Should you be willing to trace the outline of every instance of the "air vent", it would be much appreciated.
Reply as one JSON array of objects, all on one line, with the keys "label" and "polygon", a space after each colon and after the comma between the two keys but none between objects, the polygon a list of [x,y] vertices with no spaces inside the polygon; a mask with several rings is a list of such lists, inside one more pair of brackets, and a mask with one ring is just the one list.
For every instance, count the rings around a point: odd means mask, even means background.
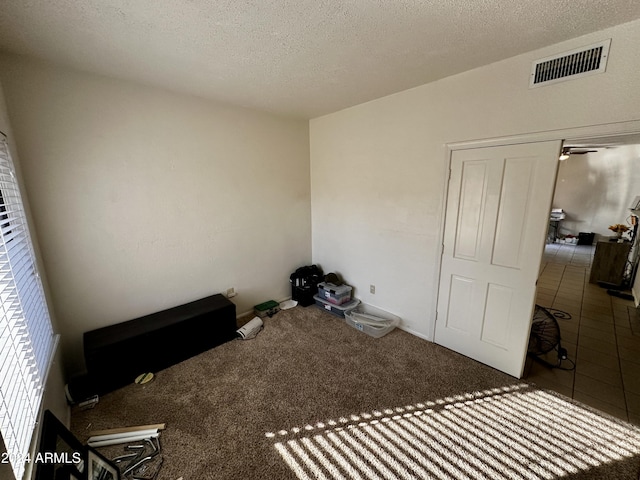
[{"label": "air vent", "polygon": [[605,72],[611,38],[599,43],[535,61],[532,66],[532,70],[530,80],[530,88],[582,77],[598,73]]}]

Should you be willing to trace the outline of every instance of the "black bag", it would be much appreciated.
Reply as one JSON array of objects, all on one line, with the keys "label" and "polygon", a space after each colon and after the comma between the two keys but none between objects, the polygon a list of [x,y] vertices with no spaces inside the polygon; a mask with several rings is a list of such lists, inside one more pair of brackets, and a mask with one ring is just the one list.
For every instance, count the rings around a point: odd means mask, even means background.
[{"label": "black bag", "polygon": [[292,291],[292,299],[298,302],[298,304],[305,307],[314,304],[313,296],[317,294],[318,284],[323,281],[323,273],[321,268],[316,265],[299,267],[295,272],[290,275],[290,280]]}]

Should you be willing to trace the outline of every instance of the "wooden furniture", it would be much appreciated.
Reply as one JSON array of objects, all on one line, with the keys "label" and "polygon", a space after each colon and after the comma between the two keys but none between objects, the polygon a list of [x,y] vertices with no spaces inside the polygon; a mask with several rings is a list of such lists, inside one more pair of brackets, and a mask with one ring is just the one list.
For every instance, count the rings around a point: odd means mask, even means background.
[{"label": "wooden furniture", "polygon": [[235,338],[237,329],[235,305],[222,295],[219,294],[135,319],[84,333],[84,347],[85,359],[91,385],[96,393],[102,394],[133,382],[138,375],[147,372],[156,372]]},{"label": "wooden furniture", "polygon": [[621,285],[623,282],[625,268],[629,255],[631,247],[631,242],[626,242],[620,243],[608,241],[597,241],[589,282],[594,283],[602,282],[614,285]]}]

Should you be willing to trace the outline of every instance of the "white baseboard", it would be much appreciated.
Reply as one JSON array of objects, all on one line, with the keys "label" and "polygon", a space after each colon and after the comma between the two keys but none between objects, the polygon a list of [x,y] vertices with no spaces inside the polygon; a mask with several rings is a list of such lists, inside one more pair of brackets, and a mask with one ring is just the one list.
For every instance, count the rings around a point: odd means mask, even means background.
[{"label": "white baseboard", "polygon": [[402,325],[401,324],[398,328],[412,335],[433,343],[433,339],[432,339],[425,335],[412,329]]}]

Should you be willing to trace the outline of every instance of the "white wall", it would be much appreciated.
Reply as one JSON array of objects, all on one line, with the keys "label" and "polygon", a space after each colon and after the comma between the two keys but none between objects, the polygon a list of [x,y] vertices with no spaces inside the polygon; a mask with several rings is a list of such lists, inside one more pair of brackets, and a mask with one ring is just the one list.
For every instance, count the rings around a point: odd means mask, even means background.
[{"label": "white wall", "polygon": [[250,311],[255,304],[271,299],[281,300],[290,295],[288,276],[297,267],[311,262],[308,123],[217,104],[197,98],[61,68],[13,56],[0,57],[0,79],[4,85],[9,112],[21,157],[27,193],[31,203],[59,324],[68,372],[82,370],[82,332],[124,321],[235,287],[238,293],[234,300],[238,313]]},{"label": "white wall", "polygon": [[[523,55],[312,120],[310,124],[312,203],[313,260],[327,271],[338,270],[356,289],[356,295],[365,301],[397,314],[404,319],[404,328],[428,339],[432,338],[438,274],[444,192],[446,183],[446,143],[458,142],[640,119],[640,58],[636,52],[640,41],[640,22],[634,22]],[[607,38],[613,39],[606,73],[533,89],[527,88],[532,60],[586,45]],[[376,284],[376,295],[369,294],[369,284]]]},{"label": "white wall", "polygon": [[629,207],[636,196],[640,196],[640,145],[625,145],[605,149],[592,153],[571,156],[568,160],[560,163],[553,204],[553,208],[563,208],[567,218],[560,223],[560,234],[576,235],[580,232],[595,232],[596,238],[613,236],[615,234],[607,228],[615,223],[626,224],[631,228]]}]

